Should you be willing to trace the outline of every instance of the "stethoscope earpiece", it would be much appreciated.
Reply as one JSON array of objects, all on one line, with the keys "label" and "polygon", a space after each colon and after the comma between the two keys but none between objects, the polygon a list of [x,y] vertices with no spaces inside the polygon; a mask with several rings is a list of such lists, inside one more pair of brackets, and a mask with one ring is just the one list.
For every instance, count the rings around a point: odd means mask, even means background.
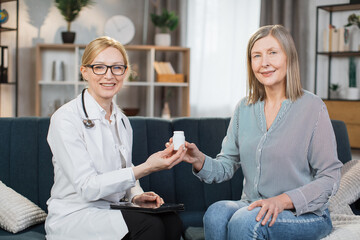
[{"label": "stethoscope earpiece", "polygon": [[94,127],[95,125],[95,123],[91,120],[89,119],[85,106],[84,97],[84,93],[86,89],[85,87],[82,92],[82,103],[83,109],[86,119],[83,120],[83,123],[85,127],[89,129],[90,128]]}]

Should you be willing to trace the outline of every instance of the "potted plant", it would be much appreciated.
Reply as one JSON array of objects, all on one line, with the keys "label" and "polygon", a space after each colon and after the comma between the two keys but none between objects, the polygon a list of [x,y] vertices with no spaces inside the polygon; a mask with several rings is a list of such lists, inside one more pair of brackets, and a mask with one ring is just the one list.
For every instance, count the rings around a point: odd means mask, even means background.
[{"label": "potted plant", "polygon": [[93,4],[93,0],[55,0],[56,7],[57,7],[64,18],[67,22],[67,30],[66,32],[62,32],[62,39],[64,43],[73,43],[75,39],[75,32],[71,32],[71,24],[77,17],[82,8],[90,5]]},{"label": "potted plant", "polygon": [[330,99],[335,99],[339,98],[339,86],[340,88],[339,84],[330,84],[329,88],[330,90]]},{"label": "potted plant", "polygon": [[360,44],[359,46],[360,40],[360,15],[356,15],[355,13],[348,16],[348,22],[345,26],[345,27],[349,27],[353,26],[350,32],[350,43],[351,47],[350,48],[351,51],[360,51]]},{"label": "potted plant", "polygon": [[178,24],[178,16],[172,11],[170,12],[165,9],[164,8],[161,15],[153,14],[151,14],[151,19],[156,28],[157,27],[161,29],[161,33],[157,33],[155,36],[155,45],[168,46],[170,46],[171,40],[171,39],[169,31],[173,31],[177,28]]}]

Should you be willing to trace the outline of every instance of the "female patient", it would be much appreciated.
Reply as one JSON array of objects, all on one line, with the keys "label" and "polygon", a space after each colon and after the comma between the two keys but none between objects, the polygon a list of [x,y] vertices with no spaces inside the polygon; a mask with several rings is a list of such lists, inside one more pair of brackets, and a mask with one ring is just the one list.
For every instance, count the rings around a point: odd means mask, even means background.
[{"label": "female patient", "polygon": [[187,151],[184,160],[192,164],[196,176],[207,183],[228,181],[240,166],[244,174],[243,193],[240,201],[219,201],[209,207],[204,217],[205,236],[207,240],[236,239],[320,239],[331,233],[332,225],[327,208],[328,200],[337,190],[339,184],[341,163],[337,157],[335,137],[326,107],[320,98],[301,88],[297,53],[292,39],[288,31],[283,26],[273,25],[260,28],[249,40],[247,51],[247,59],[249,88],[248,97],[240,101],[237,106],[222,144],[222,150],[214,160],[200,152],[194,143],[186,143]]},{"label": "female patient", "polygon": [[66,104],[52,115],[48,136],[48,140],[53,156],[53,162],[55,174],[55,180],[48,203],[48,215],[45,226],[48,239],[164,239],[180,239],[181,233],[181,221],[175,213],[160,215],[153,215],[141,213],[115,210],[110,210],[110,203],[119,201],[123,199],[140,204],[144,202],[160,206],[163,202],[162,198],[153,192],[143,192],[137,180],[153,172],[170,168],[181,160],[186,151],[181,150],[171,157],[172,147],[151,155],[145,163],[134,167],[131,160],[132,152],[132,130],[129,120],[116,105],[112,98],[118,93],[130,72],[128,57],[123,46],[115,40],[107,37],[100,37],[87,45],[82,58],[81,73],[89,86],[75,99]]}]

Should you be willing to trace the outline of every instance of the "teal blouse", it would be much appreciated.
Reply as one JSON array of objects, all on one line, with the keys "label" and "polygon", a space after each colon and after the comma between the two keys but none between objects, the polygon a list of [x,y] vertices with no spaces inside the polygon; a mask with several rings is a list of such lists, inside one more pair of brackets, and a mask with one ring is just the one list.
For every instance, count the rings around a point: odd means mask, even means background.
[{"label": "teal blouse", "polygon": [[285,193],[290,197],[295,207],[296,214],[300,215],[309,212],[320,214],[326,209],[329,198],[337,191],[341,174],[340,171],[342,164],[338,159],[337,154],[335,137],[331,122],[325,105],[319,97],[305,90],[303,96],[293,102],[289,100],[284,100],[278,113],[269,130],[267,130],[264,109],[264,101],[259,101],[254,104],[247,104],[247,99],[241,100],[238,104],[229,125],[226,136],[223,140],[221,151],[214,160],[207,155],[201,172],[193,173],[200,179],[207,183],[220,182],[229,180],[237,169],[241,166],[244,175],[243,190],[241,200],[249,203],[261,199],[265,199]]}]

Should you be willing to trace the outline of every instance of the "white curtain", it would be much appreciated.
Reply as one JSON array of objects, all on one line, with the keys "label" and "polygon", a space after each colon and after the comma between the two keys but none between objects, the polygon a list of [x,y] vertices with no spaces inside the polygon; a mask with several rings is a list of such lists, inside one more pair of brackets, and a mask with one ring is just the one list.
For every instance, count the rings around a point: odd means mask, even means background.
[{"label": "white curtain", "polygon": [[187,0],[187,22],[186,45],[191,48],[190,82],[190,95],[191,117],[224,117],[231,116],[238,101],[246,95],[247,70],[246,69],[246,49],[249,38],[254,31],[259,27],[260,21],[260,0]]}]

